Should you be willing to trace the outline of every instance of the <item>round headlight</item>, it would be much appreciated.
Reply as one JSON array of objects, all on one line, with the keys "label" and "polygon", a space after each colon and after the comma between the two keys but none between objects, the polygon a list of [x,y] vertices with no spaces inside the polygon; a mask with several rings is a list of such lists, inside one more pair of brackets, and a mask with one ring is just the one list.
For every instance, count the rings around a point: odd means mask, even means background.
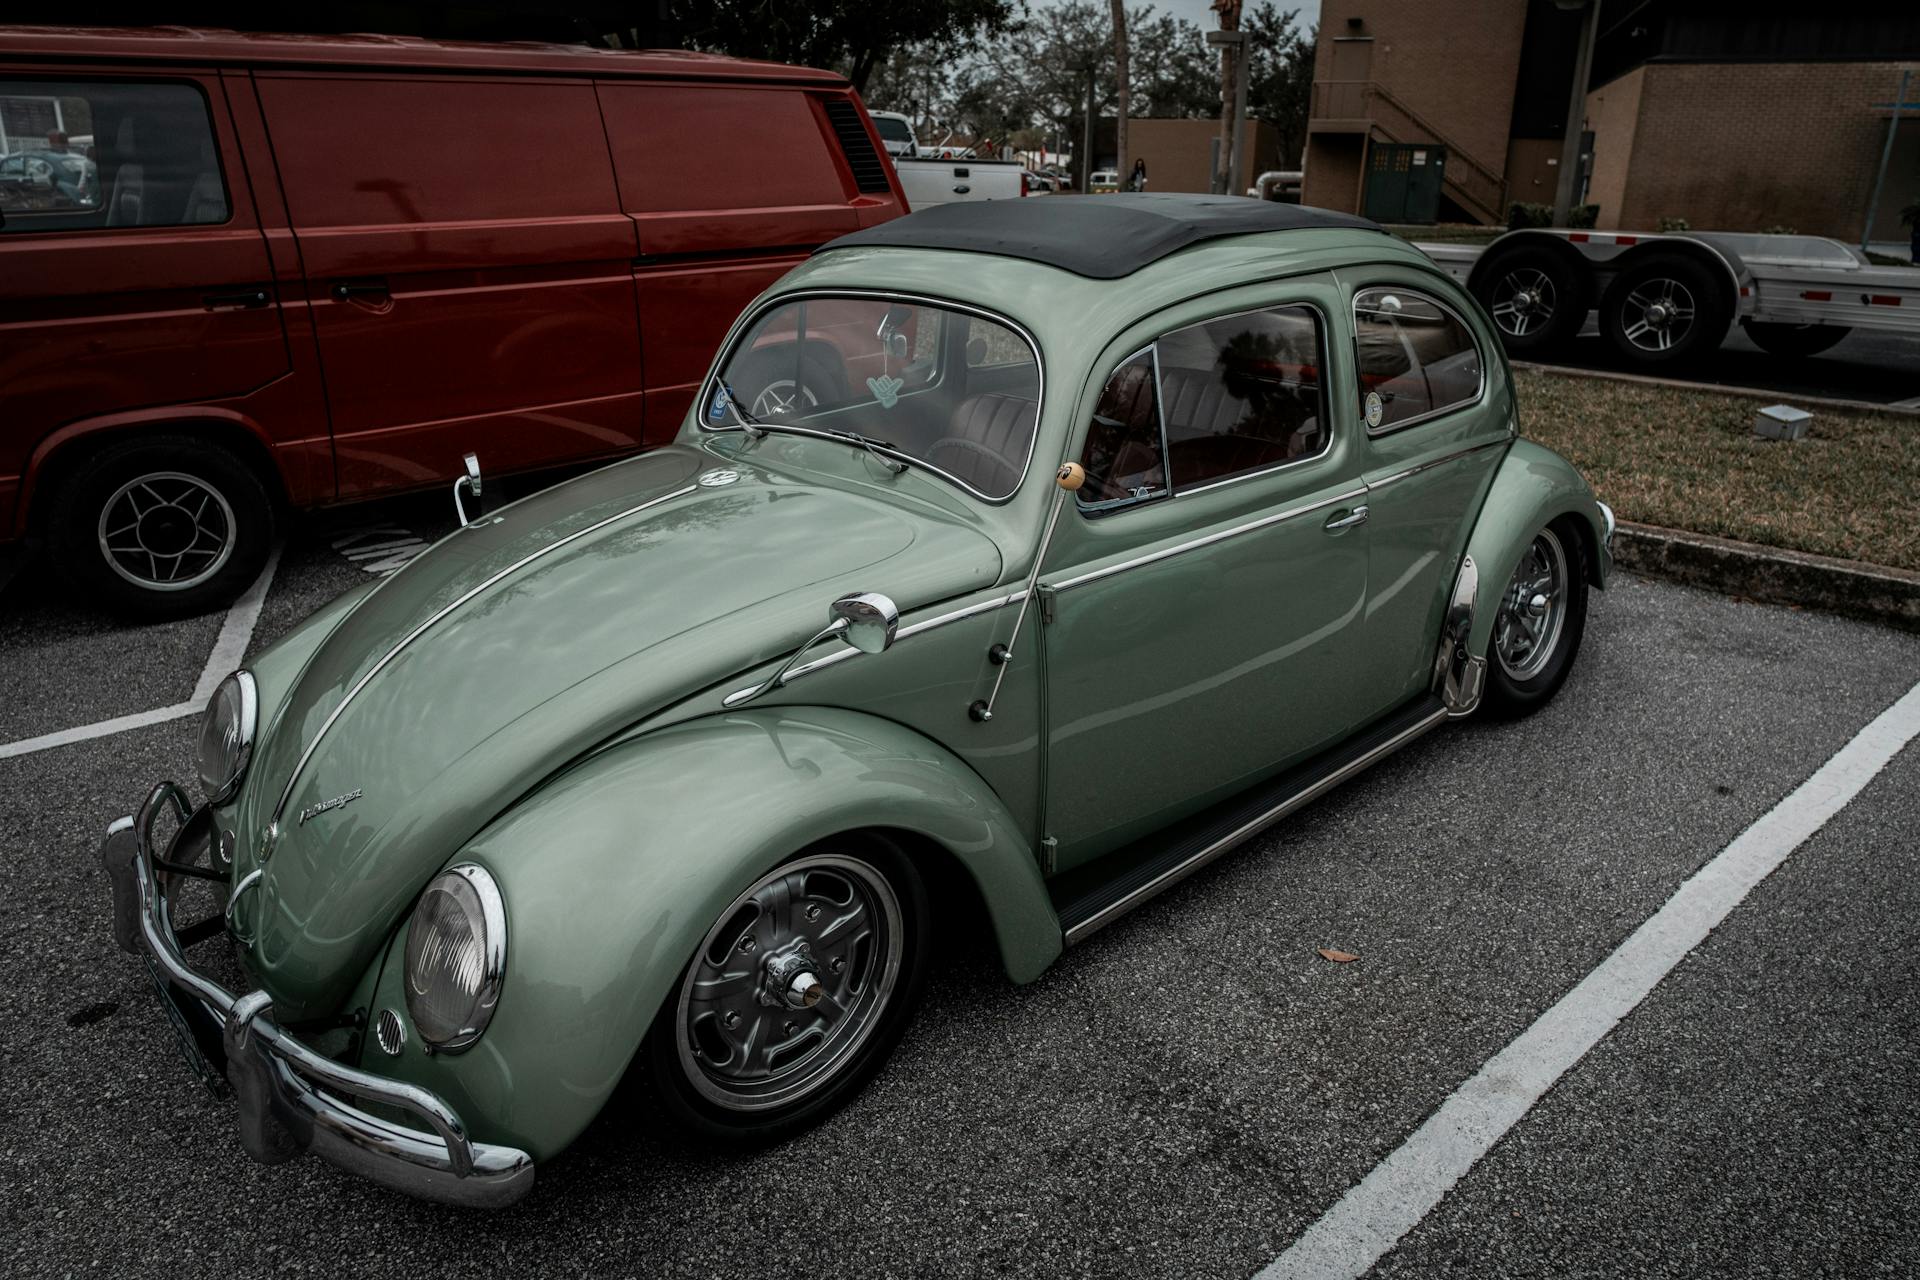
[{"label": "round headlight", "polygon": [[204,715],[197,756],[198,772],[208,804],[219,804],[230,798],[239,785],[249,763],[254,744],[258,706],[255,680],[249,671],[239,670],[226,677],[217,688]]},{"label": "round headlight", "polygon": [[478,1040],[495,1010],[503,979],[506,948],[506,924],[503,900],[492,877],[480,866],[461,863],[433,878],[420,898],[410,922],[405,951],[405,999],[410,1016],[423,1041],[435,1051],[458,1051]]}]

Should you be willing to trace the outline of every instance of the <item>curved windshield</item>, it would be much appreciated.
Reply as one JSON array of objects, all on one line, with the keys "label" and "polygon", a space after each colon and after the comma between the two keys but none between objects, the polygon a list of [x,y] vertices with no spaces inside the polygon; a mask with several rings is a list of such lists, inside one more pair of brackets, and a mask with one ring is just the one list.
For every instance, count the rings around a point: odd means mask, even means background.
[{"label": "curved windshield", "polygon": [[1038,416],[1042,379],[1037,351],[1027,337],[1008,323],[955,307],[890,298],[808,297],[779,304],[760,315],[737,340],[703,402],[702,423],[709,430],[771,430],[826,436],[880,455],[891,466],[919,466],[992,501],[1011,496],[1027,470]]}]

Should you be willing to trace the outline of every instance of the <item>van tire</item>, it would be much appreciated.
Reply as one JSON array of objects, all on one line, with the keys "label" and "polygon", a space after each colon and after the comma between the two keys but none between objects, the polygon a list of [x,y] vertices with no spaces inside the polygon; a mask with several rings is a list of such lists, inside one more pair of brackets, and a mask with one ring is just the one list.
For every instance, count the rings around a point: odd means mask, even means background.
[{"label": "van tire", "polygon": [[1506,350],[1514,357],[1532,358],[1557,352],[1577,336],[1592,306],[1590,279],[1582,263],[1569,262],[1566,254],[1544,246],[1522,246],[1507,250],[1475,273],[1471,292],[1487,311]]},{"label": "van tire", "polygon": [[136,620],[149,621],[192,615],[228,605],[250,585],[265,564],[276,535],[275,506],[268,489],[256,472],[229,450],[205,440],[183,435],[150,435],[111,444],[86,457],[67,473],[51,496],[47,524],[49,553],[56,569],[79,599]]},{"label": "van tire", "polygon": [[1600,305],[1600,327],[1617,353],[1642,368],[1665,369],[1683,367],[1712,353],[1721,344],[1731,321],[1734,302],[1724,280],[1691,255],[1654,252],[1622,271],[1607,289]]}]

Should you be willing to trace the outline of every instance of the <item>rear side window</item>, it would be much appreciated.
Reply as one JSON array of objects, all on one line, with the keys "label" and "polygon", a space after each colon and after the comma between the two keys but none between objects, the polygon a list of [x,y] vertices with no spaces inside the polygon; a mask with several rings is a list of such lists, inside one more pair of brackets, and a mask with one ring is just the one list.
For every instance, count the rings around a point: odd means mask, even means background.
[{"label": "rear side window", "polygon": [[1361,414],[1370,432],[1390,430],[1478,400],[1483,382],[1483,364],[1477,346],[1463,321],[1443,304],[1413,290],[1393,287],[1364,289],[1354,297],[1355,328]]},{"label": "rear side window", "polygon": [[156,83],[0,80],[0,215],[6,219],[0,233],[65,229],[155,227],[213,224],[228,221],[230,208],[206,99],[197,87],[186,83]]}]

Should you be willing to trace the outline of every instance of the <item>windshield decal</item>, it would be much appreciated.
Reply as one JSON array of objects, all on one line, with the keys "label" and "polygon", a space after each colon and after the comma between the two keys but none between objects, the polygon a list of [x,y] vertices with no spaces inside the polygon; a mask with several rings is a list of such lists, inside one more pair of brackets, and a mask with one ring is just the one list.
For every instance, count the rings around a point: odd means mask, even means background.
[{"label": "windshield decal", "polygon": [[866,378],[866,383],[883,409],[892,410],[898,401],[900,391],[905,384],[902,378],[888,376]]},{"label": "windshield decal", "polygon": [[718,423],[725,421],[730,402],[730,397],[724,383],[716,382],[713,398],[707,416],[709,422]]}]

